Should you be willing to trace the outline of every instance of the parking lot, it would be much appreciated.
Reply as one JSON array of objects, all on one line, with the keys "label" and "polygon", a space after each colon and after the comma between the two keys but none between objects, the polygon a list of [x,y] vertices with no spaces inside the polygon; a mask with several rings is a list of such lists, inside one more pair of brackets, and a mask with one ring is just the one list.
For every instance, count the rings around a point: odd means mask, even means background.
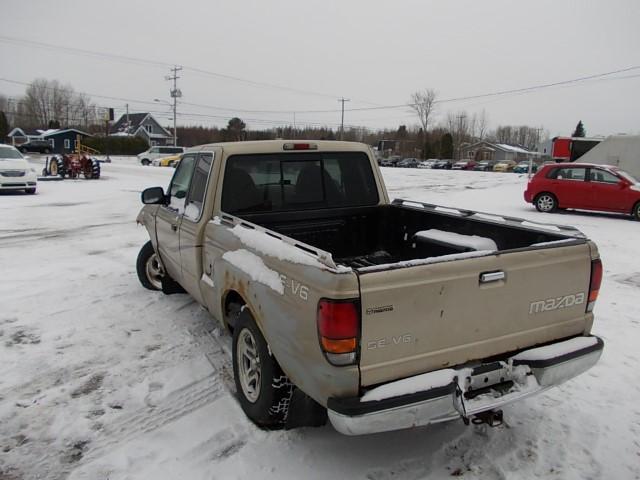
[{"label": "parking lot", "polygon": [[[0,194],[0,263],[3,273],[0,283],[0,357],[4,368],[0,380],[0,480],[42,478],[102,479],[313,478],[413,479],[458,476],[466,478],[640,478],[640,387],[636,379],[640,363],[640,258],[637,253],[640,224],[622,216],[580,212],[542,214],[523,201],[526,174],[394,168],[382,168],[389,196],[524,218],[535,222],[574,225],[597,243],[606,269],[593,331],[606,341],[601,363],[584,375],[555,389],[505,409],[506,424],[494,429],[455,422],[425,428],[361,437],[346,437],[335,432],[331,426],[274,432],[258,430],[244,415],[234,397],[230,358],[230,339],[188,295],[168,295],[143,289],[136,278],[135,261],[140,246],[146,241],[147,232],[135,223],[143,187],[168,184],[173,168],[141,167],[135,160],[122,157],[102,166],[101,179],[40,182],[37,195]],[[31,162],[40,166],[43,159],[32,155]]]}]

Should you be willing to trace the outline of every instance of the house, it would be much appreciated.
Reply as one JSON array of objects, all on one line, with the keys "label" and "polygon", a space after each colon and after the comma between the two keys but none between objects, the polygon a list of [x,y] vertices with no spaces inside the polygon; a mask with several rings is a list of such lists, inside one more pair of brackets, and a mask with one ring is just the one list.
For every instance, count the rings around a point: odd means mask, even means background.
[{"label": "house", "polygon": [[482,141],[461,147],[461,158],[465,159],[469,159],[477,161],[493,161],[497,162],[505,160],[512,160],[517,162],[524,161],[528,161],[531,157],[535,160],[540,157],[540,153],[530,151],[522,147],[499,143],[493,143],[485,141]]},{"label": "house", "polygon": [[82,143],[82,139],[93,136],[92,135],[74,128],[60,129],[52,129],[44,130],[38,129],[34,130],[18,128],[14,128],[8,135],[11,144],[17,147],[32,140],[41,140],[48,141],[51,146],[51,153],[56,153],[60,154],[73,152],[76,148],[79,139]]},{"label": "house", "polygon": [[110,136],[136,136],[142,138],[147,142],[149,146],[160,146],[173,145],[173,134],[159,124],[160,123],[149,113],[134,113],[121,116],[110,128],[111,133]]}]

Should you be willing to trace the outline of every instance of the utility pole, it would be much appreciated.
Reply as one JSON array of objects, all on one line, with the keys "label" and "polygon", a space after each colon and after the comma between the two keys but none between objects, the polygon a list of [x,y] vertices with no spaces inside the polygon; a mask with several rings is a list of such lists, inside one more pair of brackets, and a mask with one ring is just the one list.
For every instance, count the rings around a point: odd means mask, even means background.
[{"label": "utility pole", "polygon": [[458,120],[457,130],[456,135],[457,151],[458,149],[457,159],[460,160],[461,158],[461,151],[462,135],[461,135],[463,123],[463,119],[466,119],[466,114],[463,113],[456,116]]},{"label": "utility pole", "polygon": [[177,108],[177,99],[182,96],[182,92],[177,87],[177,81],[180,77],[176,74],[184,68],[175,66],[170,69],[172,75],[165,76],[165,80],[173,81],[173,87],[170,91],[170,95],[173,100],[173,123],[174,137],[173,142],[174,146],[177,146],[176,114]]},{"label": "utility pole", "polygon": [[293,134],[292,136],[295,140],[296,134],[296,114],[294,110],[293,115]]},{"label": "utility pole", "polygon": [[129,123],[129,106],[127,102],[126,107],[126,118],[127,128],[127,132],[128,134],[130,124]]},{"label": "utility pole", "polygon": [[340,140],[343,140],[344,128],[344,103],[350,101],[350,99],[346,99],[343,97],[337,101],[341,102],[341,119],[340,136]]}]

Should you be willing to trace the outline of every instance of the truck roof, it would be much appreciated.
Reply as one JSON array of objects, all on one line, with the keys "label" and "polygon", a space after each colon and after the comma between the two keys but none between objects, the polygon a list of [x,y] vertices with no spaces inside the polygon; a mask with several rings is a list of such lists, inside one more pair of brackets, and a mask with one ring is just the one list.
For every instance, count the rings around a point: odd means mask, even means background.
[{"label": "truck roof", "polygon": [[[286,151],[308,151],[312,152],[317,151],[367,151],[370,147],[364,143],[340,141],[314,140],[292,139],[286,140],[269,140],[226,142],[206,144],[189,148],[185,153],[210,150],[217,148],[221,148],[227,153],[241,153],[245,154],[256,153],[276,153]],[[285,150],[284,144],[297,145],[308,144],[314,148]]]}]

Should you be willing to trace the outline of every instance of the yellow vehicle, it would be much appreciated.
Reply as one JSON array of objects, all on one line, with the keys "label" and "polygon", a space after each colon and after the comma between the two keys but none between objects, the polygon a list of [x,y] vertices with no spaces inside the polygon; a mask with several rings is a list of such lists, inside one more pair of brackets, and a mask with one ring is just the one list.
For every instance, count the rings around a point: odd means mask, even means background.
[{"label": "yellow vehicle", "polygon": [[518,163],[512,160],[503,160],[498,163],[493,167],[493,171],[496,172],[508,172],[512,171],[517,164]]},{"label": "yellow vehicle", "polygon": [[163,157],[153,160],[152,164],[156,166],[167,167],[176,167],[180,160],[180,155],[171,155],[173,156],[169,156]]}]

